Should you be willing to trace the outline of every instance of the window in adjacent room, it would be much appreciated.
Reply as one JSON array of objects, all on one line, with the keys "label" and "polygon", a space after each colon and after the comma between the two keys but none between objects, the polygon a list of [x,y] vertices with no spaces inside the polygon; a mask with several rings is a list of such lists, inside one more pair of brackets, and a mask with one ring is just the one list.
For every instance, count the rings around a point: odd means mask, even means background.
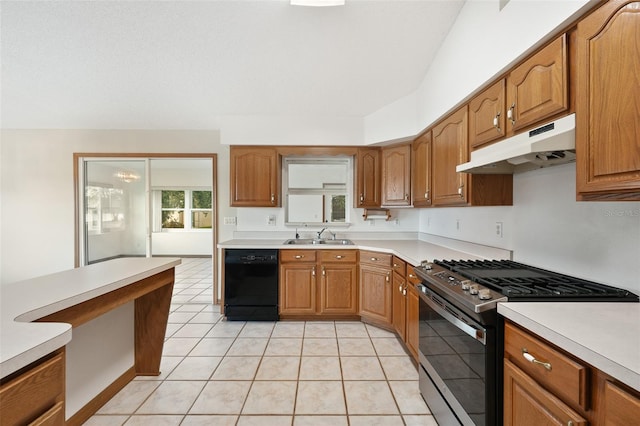
[{"label": "window in adjacent room", "polygon": [[211,191],[203,190],[194,190],[190,189],[186,190],[164,189],[154,191],[154,206],[159,207],[160,215],[154,215],[157,219],[154,220],[154,229],[163,231],[176,230],[187,230],[208,229],[212,229],[212,195]]}]

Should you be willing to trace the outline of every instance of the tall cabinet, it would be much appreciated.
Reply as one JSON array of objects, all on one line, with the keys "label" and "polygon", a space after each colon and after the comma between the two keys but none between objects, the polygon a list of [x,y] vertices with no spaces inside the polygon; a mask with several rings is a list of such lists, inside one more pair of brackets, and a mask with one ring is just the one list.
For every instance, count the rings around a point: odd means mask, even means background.
[{"label": "tall cabinet", "polygon": [[576,102],[576,147],[577,163],[576,167],[578,200],[640,200],[640,83],[637,78],[640,67],[640,53],[638,45],[640,38],[640,1],[626,1],[609,1],[580,22],[577,27],[576,43],[577,55],[577,91],[580,95]]},{"label": "tall cabinet", "polygon": [[381,202],[383,206],[393,206],[395,207],[411,205],[411,146],[408,144],[382,148],[382,193]]},{"label": "tall cabinet", "polygon": [[358,148],[355,158],[355,207],[360,208],[380,207],[381,202],[380,197],[381,192],[380,187],[380,148]]}]

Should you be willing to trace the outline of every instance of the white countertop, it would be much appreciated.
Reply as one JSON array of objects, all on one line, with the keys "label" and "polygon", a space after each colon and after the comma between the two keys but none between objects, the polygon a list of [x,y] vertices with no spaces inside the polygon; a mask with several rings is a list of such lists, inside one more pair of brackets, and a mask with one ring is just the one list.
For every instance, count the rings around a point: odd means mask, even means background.
[{"label": "white countertop", "polygon": [[423,260],[444,259],[478,259],[482,257],[470,253],[415,239],[409,240],[352,240],[354,245],[285,245],[282,239],[236,239],[219,243],[217,248],[232,249],[312,249],[317,250],[346,249],[369,250],[393,254],[414,266],[419,265]]},{"label": "white countertop", "polygon": [[62,323],[32,323],[32,321],[126,286],[181,264],[181,260],[177,258],[120,258],[87,266],[10,284],[0,286],[0,379],[67,344],[71,339],[71,325]]},{"label": "white countertop", "polygon": [[509,302],[498,304],[498,313],[581,359],[600,370],[639,391],[640,391],[640,303],[577,302],[573,303],[553,302]]}]

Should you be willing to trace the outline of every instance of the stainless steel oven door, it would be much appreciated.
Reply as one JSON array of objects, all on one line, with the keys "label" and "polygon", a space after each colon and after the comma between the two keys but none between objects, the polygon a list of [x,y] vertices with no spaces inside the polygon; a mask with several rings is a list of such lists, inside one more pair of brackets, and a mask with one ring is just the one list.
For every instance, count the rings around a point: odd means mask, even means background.
[{"label": "stainless steel oven door", "polygon": [[492,418],[493,414],[488,415],[491,405],[488,401],[494,396],[488,394],[488,388],[485,382],[485,367],[491,351],[487,351],[487,329],[425,286],[418,286],[420,293],[420,335],[419,346],[421,370],[420,388],[424,398],[430,407],[439,424],[486,425],[488,418]]}]

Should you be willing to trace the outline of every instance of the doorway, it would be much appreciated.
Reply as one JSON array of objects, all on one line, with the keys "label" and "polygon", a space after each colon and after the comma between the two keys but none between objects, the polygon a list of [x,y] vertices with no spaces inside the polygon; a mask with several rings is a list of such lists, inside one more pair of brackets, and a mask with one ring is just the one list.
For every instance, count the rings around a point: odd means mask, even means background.
[{"label": "doorway", "polygon": [[167,256],[187,258],[210,258],[213,293],[212,302],[218,305],[217,288],[217,259],[214,255],[217,240],[216,154],[153,154],[74,153],[75,207],[75,263],[77,267],[121,257],[138,257]]}]

